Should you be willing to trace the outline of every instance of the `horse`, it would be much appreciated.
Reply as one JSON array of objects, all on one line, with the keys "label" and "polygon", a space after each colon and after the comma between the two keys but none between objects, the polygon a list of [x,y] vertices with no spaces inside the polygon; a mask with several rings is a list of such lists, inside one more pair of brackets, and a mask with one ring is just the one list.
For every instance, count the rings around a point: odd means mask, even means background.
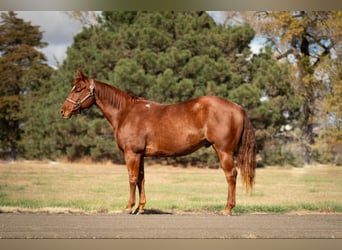
[{"label": "horse", "polygon": [[[237,169],[234,165],[234,152],[237,156],[237,166],[240,170],[243,184],[247,192],[253,189],[255,176],[256,158],[256,143],[254,130],[245,110],[237,104],[216,96],[205,96],[173,104],[162,104],[129,94],[113,86],[90,78],[84,75],[81,70],[77,70],[77,76],[74,80],[72,90],[62,105],[60,111],[62,118],[68,119],[95,104],[100,110],[112,127],[117,145],[124,155],[124,159],[128,170],[128,177],[130,189],[129,199],[125,211],[129,213],[143,214],[146,201],[144,186],[145,182],[144,173],[144,157],[159,156],[181,156],[189,154],[203,147],[212,146],[216,152],[225,175],[228,186],[228,193],[227,202],[223,212],[230,216],[236,203],[236,180],[238,173]],[[138,207],[134,210],[136,199],[136,187],[138,187],[139,201]]]}]

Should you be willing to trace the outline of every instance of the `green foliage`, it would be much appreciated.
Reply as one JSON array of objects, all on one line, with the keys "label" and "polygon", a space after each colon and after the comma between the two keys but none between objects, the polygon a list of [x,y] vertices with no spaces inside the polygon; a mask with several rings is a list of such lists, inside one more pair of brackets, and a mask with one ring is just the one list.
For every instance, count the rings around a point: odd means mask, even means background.
[{"label": "green foliage", "polygon": [[277,139],[272,140],[268,140],[265,145],[262,154],[263,162],[268,165],[272,165],[283,166],[290,165],[294,167],[304,167],[304,162],[301,153],[303,150],[301,149],[299,144],[295,143],[287,142],[285,145],[283,140]]}]

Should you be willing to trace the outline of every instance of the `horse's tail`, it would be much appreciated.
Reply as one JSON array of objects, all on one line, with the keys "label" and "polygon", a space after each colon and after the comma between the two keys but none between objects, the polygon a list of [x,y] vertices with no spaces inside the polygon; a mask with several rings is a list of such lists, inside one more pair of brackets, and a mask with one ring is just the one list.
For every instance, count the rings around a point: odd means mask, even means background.
[{"label": "horse's tail", "polygon": [[243,124],[244,128],[240,139],[238,151],[237,163],[239,168],[241,172],[242,181],[247,192],[251,191],[253,188],[255,175],[256,161],[256,141],[254,131],[251,122],[244,110],[244,120]]}]

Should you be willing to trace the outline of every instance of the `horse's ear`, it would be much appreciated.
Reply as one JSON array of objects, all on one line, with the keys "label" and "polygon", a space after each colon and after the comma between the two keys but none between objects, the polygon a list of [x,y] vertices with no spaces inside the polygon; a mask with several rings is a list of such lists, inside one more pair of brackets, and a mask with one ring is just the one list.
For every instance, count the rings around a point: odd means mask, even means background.
[{"label": "horse's ear", "polygon": [[76,73],[77,76],[75,80],[74,79],[74,83],[75,87],[81,87],[76,85],[80,85],[80,83],[85,81],[87,77],[86,77],[80,69],[78,69]]},{"label": "horse's ear", "polygon": [[77,73],[76,71],[77,77],[79,79],[84,79],[84,75],[82,71],[80,70],[82,69],[77,69]]}]

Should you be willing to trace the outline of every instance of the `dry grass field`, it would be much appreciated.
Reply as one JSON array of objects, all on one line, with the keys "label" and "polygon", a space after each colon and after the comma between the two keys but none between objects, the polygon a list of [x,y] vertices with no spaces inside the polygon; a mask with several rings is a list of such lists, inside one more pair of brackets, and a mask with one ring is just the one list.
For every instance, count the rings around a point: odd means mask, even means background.
[{"label": "dry grass field", "polygon": [[[126,167],[122,165],[106,164],[84,164],[53,162],[17,162],[0,162],[0,212],[17,211],[109,213],[121,212],[127,203],[129,192],[128,179]],[[303,168],[283,168],[271,167],[257,169],[255,190],[249,195],[244,191],[239,176],[237,188],[237,205],[233,213],[273,213],[342,212],[342,167],[323,165],[325,166],[307,166]],[[159,165],[146,165],[145,170],[147,203],[146,210],[176,213],[217,213],[225,207],[227,192],[227,184],[221,169],[184,168]]]}]

